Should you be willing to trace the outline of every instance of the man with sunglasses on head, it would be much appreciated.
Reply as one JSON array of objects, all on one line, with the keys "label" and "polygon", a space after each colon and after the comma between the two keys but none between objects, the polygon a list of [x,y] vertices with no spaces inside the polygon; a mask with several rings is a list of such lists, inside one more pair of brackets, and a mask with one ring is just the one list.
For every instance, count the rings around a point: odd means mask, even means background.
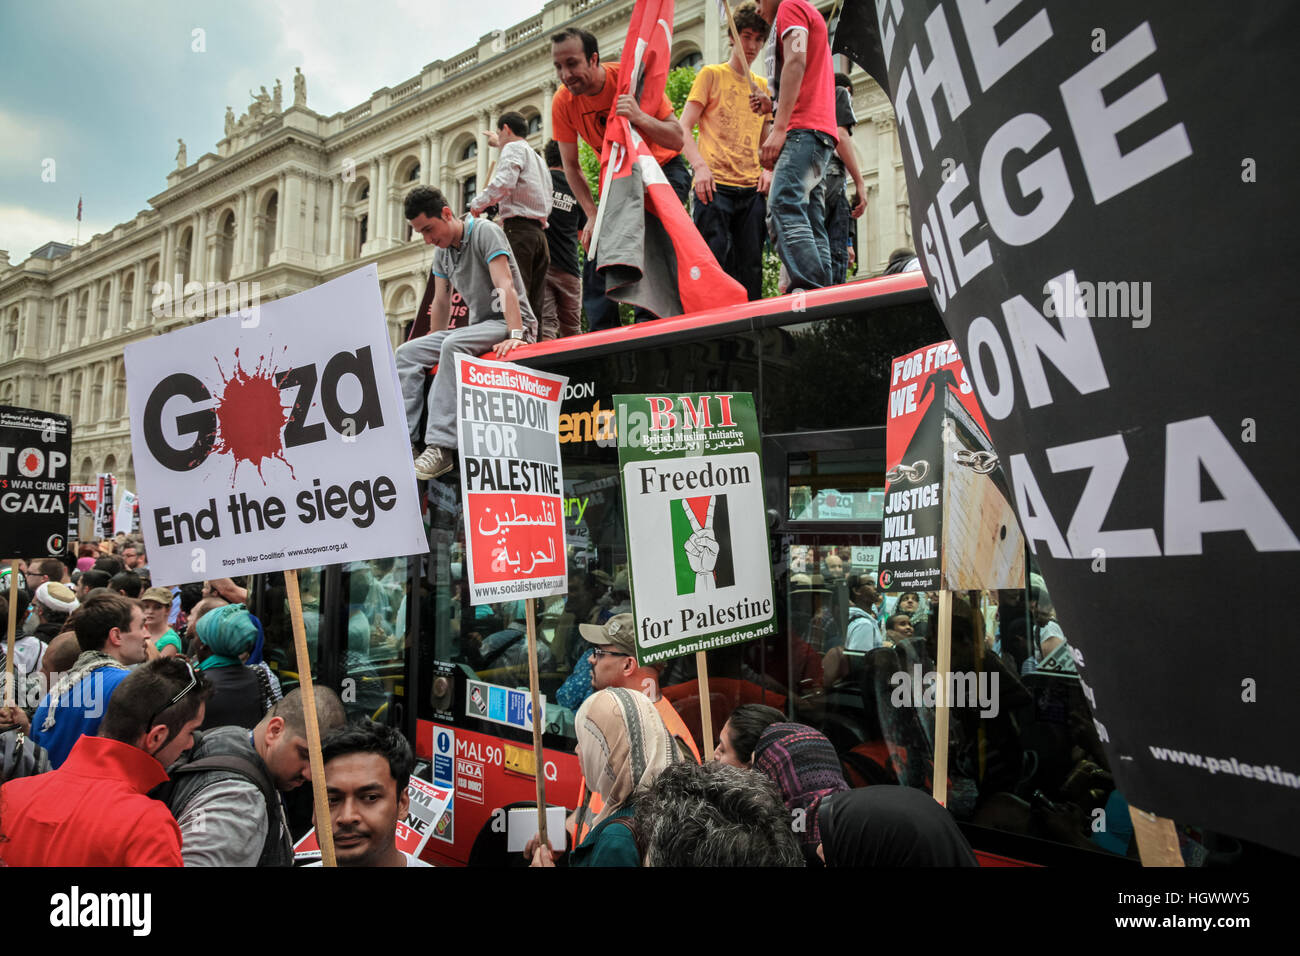
[{"label": "man with sunglasses on head", "polygon": [[144,625],[144,616],[138,602],[119,594],[105,593],[89,596],[80,606],[73,626],[81,652],[70,670],[63,673],[58,682],[46,695],[32,718],[30,737],[46,749],[54,769],[62,765],[80,736],[96,734],[115,689],[127,678],[130,667],[147,660],[149,635]]},{"label": "man with sunglasses on head", "polygon": [[[293,849],[280,795],[311,779],[302,689],[294,689],[274,706],[251,731],[234,725],[203,731],[185,764],[169,768],[176,785],[166,798],[183,834],[185,866],[292,866]],[[345,724],[345,712],[339,696],[331,688],[315,685],[315,702],[321,737]]]},{"label": "man with sunglasses on head", "polygon": [[182,866],[180,829],[163,804],[149,797],[148,792],[169,779],[165,768],[193,745],[194,732],[203,719],[208,686],[186,661],[170,658],[151,661],[129,674],[115,690],[97,736],[80,736],[61,768],[44,774],[16,779],[0,788],[5,842],[0,843],[0,861],[10,866]]}]

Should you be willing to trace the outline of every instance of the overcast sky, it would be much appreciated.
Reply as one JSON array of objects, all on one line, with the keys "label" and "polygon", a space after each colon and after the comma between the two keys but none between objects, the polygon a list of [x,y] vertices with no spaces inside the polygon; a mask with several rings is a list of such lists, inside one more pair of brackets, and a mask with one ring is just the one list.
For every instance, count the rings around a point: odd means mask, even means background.
[{"label": "overcast sky", "polygon": [[[271,0],[197,0],[183,4],[151,0],[43,0],[40,4],[0,0],[0,245],[16,264],[48,240],[70,241],[75,234],[78,197],[84,198],[81,241],[132,218],[166,187],[166,174],[174,168],[178,137],[185,141],[192,164],[222,137],[226,105],[240,115],[250,104],[249,91],[282,79],[285,106],[292,102],[295,65],[307,76],[308,107],[326,116],[362,103],[375,90],[413,77],[429,62],[457,54],[494,29],[505,28],[540,11],[544,0],[497,0],[480,6],[457,0]],[[202,29],[205,52],[193,52],[195,29]],[[43,182],[42,170],[51,170],[53,182]]]}]

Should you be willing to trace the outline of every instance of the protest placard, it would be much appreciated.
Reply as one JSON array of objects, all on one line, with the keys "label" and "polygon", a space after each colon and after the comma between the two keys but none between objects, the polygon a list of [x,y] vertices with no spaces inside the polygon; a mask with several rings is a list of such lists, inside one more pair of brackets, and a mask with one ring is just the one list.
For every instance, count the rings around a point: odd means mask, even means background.
[{"label": "protest placard", "polygon": [[[252,314],[226,316],[127,346],[125,358],[133,449],[144,531],[153,580],[173,582],[283,570],[303,696],[316,812],[321,819],[328,814],[312,680],[296,571],[300,567],[411,555],[427,550],[409,445],[409,435],[374,264],[309,290],[265,305]],[[325,864],[334,865],[332,840],[323,839]]]},{"label": "protest placard", "polygon": [[117,482],[115,476],[105,473],[97,475],[96,488],[96,507],[94,519],[94,533],[97,538],[104,539],[112,538],[115,534],[115,494]]},{"label": "protest placard", "polygon": [[123,533],[131,533],[135,528],[137,498],[132,491],[123,489],[121,500],[116,509],[114,520],[114,534]]},{"label": "protest placard", "polygon": [[[1265,680],[1300,667],[1300,652],[1285,601],[1255,601],[1247,639],[1231,641],[1232,666],[1220,666],[1225,640],[1189,593],[1190,581],[1225,595],[1252,594],[1295,579],[1300,568],[1300,456],[1295,455],[1296,401],[1282,361],[1296,342],[1294,253],[1300,233],[1300,193],[1286,176],[1267,177],[1266,169],[1289,169],[1300,142],[1300,128],[1260,102],[1260,91],[1291,91],[1300,79],[1294,41],[1300,10],[1293,4],[1206,5],[1190,18],[1185,2],[1112,0],[1019,7],[917,0],[906,4],[846,4],[835,45],[875,77],[894,104],[916,250],[936,304],[963,356],[1008,478],[1020,523],[1065,628],[1096,733],[1127,804],[1189,824],[1300,853],[1292,695],[1264,692]],[[1136,607],[1151,624],[1117,640],[1115,623],[1131,620]],[[1250,83],[1225,83],[1222,78],[1247,73]]]},{"label": "protest placard", "polygon": [[564,520],[563,486],[558,435],[558,423],[561,395],[568,378],[465,355],[456,355],[457,404],[459,423],[460,470],[466,528],[467,564],[471,604],[566,593],[568,585]]},{"label": "protest placard", "polygon": [[954,342],[946,341],[915,350],[892,361],[888,398],[886,444],[886,484],[879,563],[879,583],[883,591],[908,591],[1016,588],[1024,586],[1025,547],[1003,471],[988,435],[984,419]]},{"label": "protest placard", "polygon": [[58,555],[65,549],[71,446],[71,421],[69,417],[29,408],[0,406],[0,558]]},{"label": "protest placard", "polygon": [[128,345],[125,360],[141,521],[154,581],[183,581],[406,555],[426,551],[405,415],[373,265],[312,289],[262,306],[254,323],[235,314]]},{"label": "protest placard", "polygon": [[759,452],[761,444],[752,394],[746,393],[691,395],[617,395],[613,398],[618,421],[628,426],[619,443],[638,662],[643,664],[733,644],[776,633],[773,587]]},{"label": "protest placard", "polygon": [[0,703],[7,707],[14,702],[16,686],[14,676],[17,598],[19,582],[19,558],[60,554],[65,549],[70,468],[71,423],[68,417],[28,408],[0,406],[0,559],[9,558],[6,635],[5,694]]}]

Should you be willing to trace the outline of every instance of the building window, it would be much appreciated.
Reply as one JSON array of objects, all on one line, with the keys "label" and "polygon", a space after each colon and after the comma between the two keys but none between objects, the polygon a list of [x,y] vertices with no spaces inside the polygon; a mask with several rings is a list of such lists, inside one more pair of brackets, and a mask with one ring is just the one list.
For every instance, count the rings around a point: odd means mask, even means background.
[{"label": "building window", "polygon": [[674,69],[684,67],[688,67],[694,70],[698,71],[703,64],[703,57],[700,52],[694,51],[683,55],[673,66]]},{"label": "building window", "polygon": [[416,182],[419,180],[421,172],[421,166],[418,162],[412,166],[407,177],[407,182]]},{"label": "building window", "polygon": [[542,127],[542,116],[539,114],[528,118],[527,123],[527,135],[530,136],[541,131]]},{"label": "building window", "polygon": [[462,190],[461,203],[461,208],[462,214],[468,211],[469,207],[471,201],[477,193],[477,176],[470,176],[464,182]]},{"label": "building window", "polygon": [[476,141],[470,141],[462,152],[461,160],[473,159],[477,157],[478,153],[477,145]]}]

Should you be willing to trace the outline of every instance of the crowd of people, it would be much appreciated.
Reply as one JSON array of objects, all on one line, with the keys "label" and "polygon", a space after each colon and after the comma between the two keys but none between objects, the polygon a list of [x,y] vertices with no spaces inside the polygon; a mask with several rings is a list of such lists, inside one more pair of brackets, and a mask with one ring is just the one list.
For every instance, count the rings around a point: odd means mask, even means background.
[{"label": "crowd of people", "polygon": [[[246,581],[226,578],[164,587],[152,582],[141,543],[123,538],[86,546],[76,559],[45,558],[20,563],[13,701],[0,711],[0,859],[7,865],[289,866],[295,858],[283,796],[311,778],[302,690],[282,694],[276,675],[261,659],[261,623],[246,609]],[[636,664],[632,617],[621,607],[626,579],[617,596],[595,602],[577,626],[589,665],[574,724],[583,798],[570,817],[564,853],[533,843],[525,853],[533,866],[846,865],[968,865],[975,860],[951,818],[920,791],[873,796],[850,789],[827,738],[768,707],[748,704],[732,713],[715,754],[701,754],[693,733],[660,688],[663,668]],[[395,846],[396,826],[406,818],[415,755],[400,731],[363,718],[350,720],[337,693],[319,685],[314,691],[332,830],[340,866],[427,866]]]},{"label": "crowd of people", "polygon": [[[549,38],[559,86],[552,103],[553,137],[540,156],[527,145],[528,122],[519,112],[504,112],[486,138],[500,153],[489,181],[458,218],[440,190],[420,186],[408,193],[403,210],[414,234],[437,247],[428,288],[411,336],[395,353],[419,479],[435,479],[453,468],[457,443],[452,356],[459,352],[507,357],[519,344],[578,334],[584,321],[591,332],[622,324],[592,244],[600,207],[580,164],[580,142],[601,155],[611,117],[624,117],[647,145],[665,182],[672,187],[719,265],[755,300],[762,296],[764,247],[769,244],[781,262],[780,291],[810,290],[844,282],[855,259],[854,220],[865,212],[867,191],[852,143],[852,81],[833,70],[825,20],[808,0],[764,0],[737,5],[729,59],[700,68],[679,117],[666,95],[648,109],[632,95],[618,93],[621,64],[603,62],[596,37],[581,28],[568,27]],[[772,34],[776,61],[771,83],[750,68]],[[917,268],[912,250],[897,250],[886,272]],[[635,322],[659,317],[644,308],[635,309]],[[428,371],[436,364],[438,371],[425,398]],[[463,314],[453,319],[453,301],[463,303]]]}]

